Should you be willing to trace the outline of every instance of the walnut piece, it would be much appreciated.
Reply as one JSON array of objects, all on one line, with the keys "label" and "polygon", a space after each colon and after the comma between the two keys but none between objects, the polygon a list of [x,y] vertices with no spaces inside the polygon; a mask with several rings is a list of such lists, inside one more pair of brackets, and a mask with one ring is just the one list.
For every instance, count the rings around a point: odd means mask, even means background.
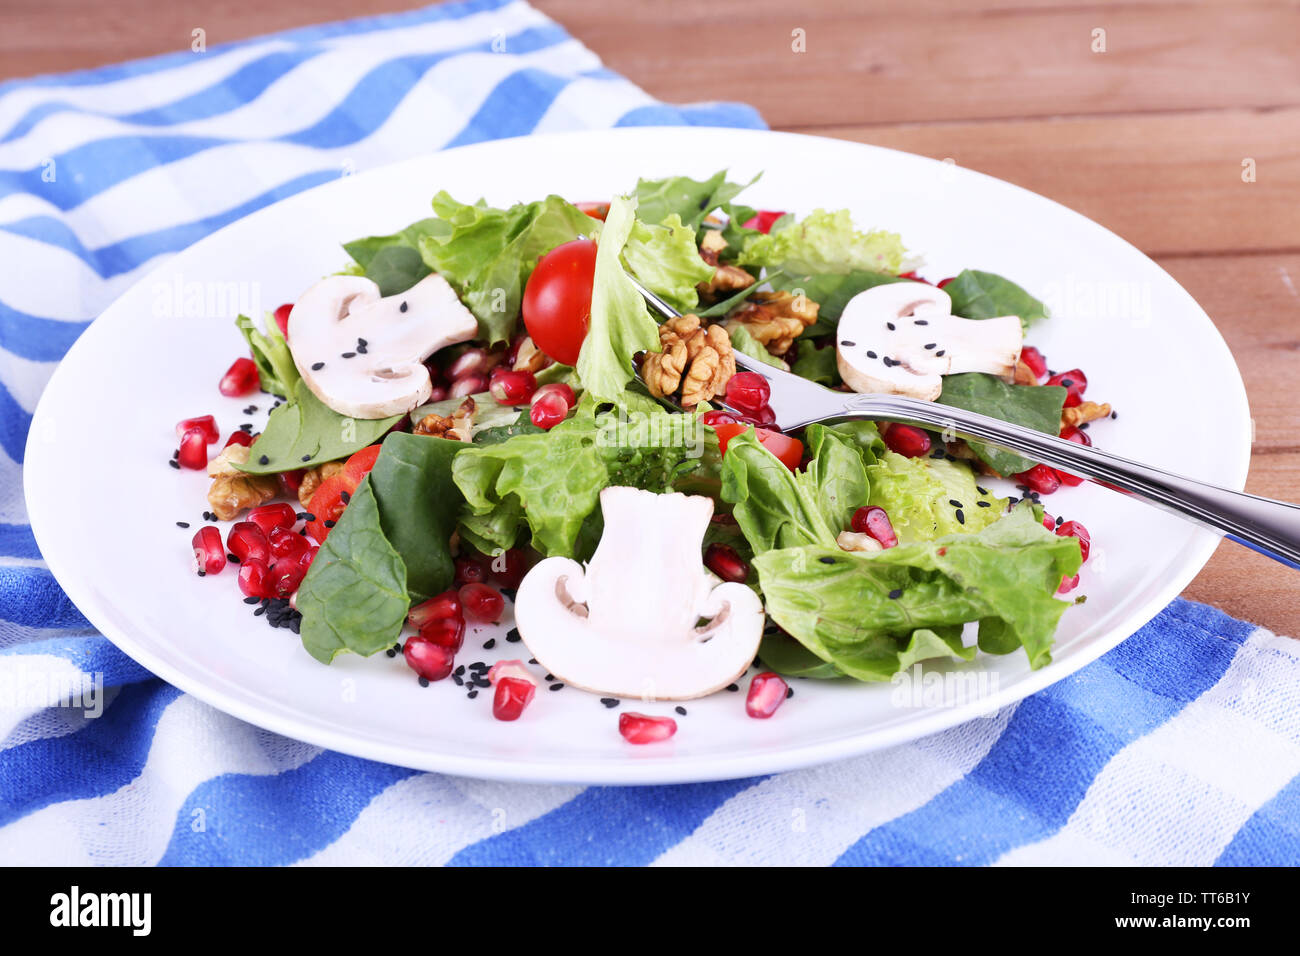
[{"label": "walnut piece", "polygon": [[534,373],[538,372],[550,365],[552,361],[535,344],[530,337],[525,337],[520,343],[513,369],[527,371]]},{"label": "walnut piece", "polygon": [[1082,401],[1078,406],[1063,408],[1061,419],[1062,427],[1075,426],[1095,420],[1101,419],[1109,416],[1112,410],[1110,404],[1100,404],[1088,401]]},{"label": "walnut piece", "polygon": [[331,461],[307,470],[304,475],[298,490],[298,499],[304,508],[308,507],[315,491],[323,480],[342,471],[344,466],[343,461]]},{"label": "walnut piece", "polygon": [[1037,375],[1033,371],[1022,359],[1017,358],[1014,374],[1013,383],[1017,385],[1022,385],[1035,386],[1039,384]]},{"label": "walnut piece", "polygon": [[279,481],[275,475],[252,475],[236,472],[232,469],[232,473],[221,474],[216,477],[208,493],[208,500],[214,514],[221,520],[232,520],[247,509],[256,507],[276,497],[279,490]]},{"label": "walnut piece", "polygon": [[242,474],[242,472],[233,465],[246,463],[249,457],[250,447],[236,444],[226,445],[217,456],[209,461],[206,473],[211,477],[227,474]]},{"label": "walnut piece", "polygon": [[721,326],[713,325],[703,326],[698,316],[688,314],[669,320],[659,328],[662,352],[646,354],[641,366],[641,374],[653,396],[661,398],[671,395],[681,388],[681,403],[683,407],[692,407],[721,393],[737,370],[729,336]]},{"label": "walnut piece", "polygon": [[416,423],[412,429],[414,434],[438,437],[446,437],[447,433],[453,428],[453,422],[451,418],[432,413],[425,416]]},{"label": "walnut piece", "polygon": [[781,356],[788,351],[795,338],[816,321],[819,305],[804,296],[783,291],[754,293],[742,307],[729,318],[726,324],[728,330],[742,324],[754,339],[764,345],[771,354]]}]

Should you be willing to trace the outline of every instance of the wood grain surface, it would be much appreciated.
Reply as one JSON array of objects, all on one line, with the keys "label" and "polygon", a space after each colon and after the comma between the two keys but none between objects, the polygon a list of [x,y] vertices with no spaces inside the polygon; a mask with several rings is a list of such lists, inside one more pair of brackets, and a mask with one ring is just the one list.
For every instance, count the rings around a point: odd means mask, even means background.
[{"label": "wood grain surface", "polygon": [[[1249,491],[1300,501],[1300,406],[1293,396],[1300,372],[1300,2],[1186,2],[1178,0],[998,0],[994,2],[725,0],[594,3],[589,0],[534,0],[611,66],[662,100],[739,99],[755,105],[773,128],[816,133],[922,153],[1009,180],[1073,207],[1140,246],[1182,283],[1216,320],[1243,372],[1256,424]],[[420,6],[395,0],[172,0],[43,0],[39,5],[0,0],[0,78],[82,68],[189,47],[191,29],[203,27],[210,45],[290,27]],[[1185,593],[1283,633],[1300,636],[1300,576],[1236,545],[1224,544]],[[1171,402],[1170,425],[1203,442],[1195,422],[1181,422]],[[1242,181],[1245,160],[1253,160],[1254,182]],[[1186,369],[1190,388],[1198,370]]]}]

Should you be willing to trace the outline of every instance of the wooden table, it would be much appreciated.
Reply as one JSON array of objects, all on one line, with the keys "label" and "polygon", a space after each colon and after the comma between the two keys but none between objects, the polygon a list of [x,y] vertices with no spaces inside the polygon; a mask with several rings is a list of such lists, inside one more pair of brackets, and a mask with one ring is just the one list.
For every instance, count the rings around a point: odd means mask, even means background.
[{"label": "wooden table", "polygon": [[[1002,0],[984,10],[976,3],[912,0],[908,4],[843,0],[733,0],[594,3],[589,0],[533,0],[617,70],[664,100],[737,99],[756,105],[773,128],[817,133],[912,151],[992,174],[1058,200],[1116,231],[1152,256],[1193,294],[1217,322],[1243,371],[1257,428],[1249,491],[1300,500],[1300,404],[1290,395],[1300,379],[1300,7],[1294,2],[1139,0]],[[191,29],[204,27],[209,45],[302,24],[417,6],[400,0],[178,0],[46,1],[0,8],[0,77],[59,71],[189,47]],[[1240,547],[1224,543],[1185,594],[1284,633],[1300,636],[1300,577]],[[1206,440],[1171,407],[1169,427],[1185,429],[1189,441]],[[1243,182],[1244,160],[1254,160],[1255,182]],[[1188,368],[1188,388],[1196,388],[1196,368]]]}]

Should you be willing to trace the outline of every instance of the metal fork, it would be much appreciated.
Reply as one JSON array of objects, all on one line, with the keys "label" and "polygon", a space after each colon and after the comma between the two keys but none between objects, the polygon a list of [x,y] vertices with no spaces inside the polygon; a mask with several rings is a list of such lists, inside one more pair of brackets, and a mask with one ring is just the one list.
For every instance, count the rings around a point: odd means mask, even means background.
[{"label": "metal fork", "polygon": [[[771,390],[770,405],[783,432],[821,421],[859,418],[915,423],[942,430],[948,435],[985,442],[1104,485],[1210,529],[1293,568],[1300,568],[1300,506],[1227,489],[973,412],[899,395],[839,392],[735,352],[737,366],[766,378]],[[629,278],[652,307],[667,318],[681,315],[629,274]],[[714,398],[713,403],[729,408],[725,402]],[[682,410],[669,400],[667,405]]]}]

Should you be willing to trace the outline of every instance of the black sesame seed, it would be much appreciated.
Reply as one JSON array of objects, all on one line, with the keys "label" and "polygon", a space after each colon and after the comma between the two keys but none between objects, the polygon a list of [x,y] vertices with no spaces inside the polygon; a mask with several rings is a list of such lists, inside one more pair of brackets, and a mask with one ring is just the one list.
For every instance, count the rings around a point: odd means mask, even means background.
[{"label": "black sesame seed", "polygon": [[924,326],[928,325],[928,320],[921,319],[919,320],[915,320],[914,323],[915,325]]},{"label": "black sesame seed", "polygon": [[259,463],[264,466],[269,464],[269,457],[264,454],[259,457]]},{"label": "black sesame seed", "polygon": [[957,509],[955,513],[956,518],[960,524],[964,525],[965,521],[965,517],[963,512],[961,509]]},{"label": "black sesame seed", "polygon": [[1063,517],[1058,516],[1055,520],[1055,524],[1059,527],[1064,521]]},{"label": "black sesame seed", "polygon": [[180,466],[177,460],[169,460],[168,464],[173,468],[179,470]]},{"label": "black sesame seed", "polygon": [[554,674],[548,673],[545,676],[545,680],[549,682],[549,681],[553,681],[556,679]]},{"label": "black sesame seed", "polygon": [[1116,411],[1112,411],[1110,415],[1111,420],[1112,419],[1117,419],[1117,413]]},{"label": "black sesame seed", "polygon": [[303,462],[309,462],[312,456],[309,454],[302,456],[300,460]]},{"label": "black sesame seed", "polygon": [[922,347],[927,350],[932,350],[937,347],[937,343],[928,343]]},{"label": "black sesame seed", "polygon": [[605,697],[600,699],[601,704],[604,705],[608,710],[618,706],[619,700],[615,698]]},{"label": "black sesame seed", "polygon": [[1067,388],[1071,387],[1074,383],[1074,380],[1067,378],[1063,378],[1059,384]]},{"label": "black sesame seed", "polygon": [[418,677],[418,682],[421,687],[429,687],[429,680],[423,676]]},{"label": "black sesame seed", "polygon": [[311,368],[314,371],[318,371],[324,368],[325,363],[323,361],[317,362],[312,365]]},{"label": "black sesame seed", "polygon": [[405,313],[408,309],[408,304],[404,300],[399,307],[399,312]]},{"label": "black sesame seed", "polygon": [[261,616],[266,612],[266,608],[260,606],[253,611],[254,616]]},{"label": "black sesame seed", "polygon": [[333,528],[337,522],[328,519],[323,523],[326,528]]},{"label": "black sesame seed", "polygon": [[350,493],[345,490],[340,492],[340,499],[345,505],[350,503]]},{"label": "black sesame seed", "polygon": [[475,699],[478,695],[478,689],[471,689],[467,695],[467,699]]},{"label": "black sesame seed", "polygon": [[341,358],[346,359],[350,359],[356,356],[357,352],[346,352],[341,354]]},{"label": "black sesame seed", "polygon": [[487,664],[481,661],[477,661],[470,664],[469,667],[472,670],[478,670],[487,669]]},{"label": "black sesame seed", "polygon": [[981,486],[976,485],[977,492],[983,495],[988,495],[989,493],[986,489]]},{"label": "black sesame seed", "polygon": [[392,649],[396,652],[400,652],[403,650],[403,646],[399,641],[393,645]]},{"label": "black sesame seed", "polygon": [[462,676],[457,675],[453,674],[451,679],[456,686],[464,686],[464,680]]},{"label": "black sesame seed", "polygon": [[843,347],[853,347],[857,344],[854,341],[844,340],[839,344]]},{"label": "black sesame seed", "polygon": [[172,455],[172,459],[178,459],[179,455],[179,449],[177,449],[173,451]]},{"label": "black sesame seed", "polygon": [[538,664],[537,658],[533,657],[528,659],[528,663],[534,665]]},{"label": "black sesame seed", "polygon": [[949,499],[948,503],[955,508],[960,508],[964,507],[962,503],[955,499]]},{"label": "black sesame seed", "polygon": [[521,640],[520,634],[517,628],[511,628],[506,635],[506,641],[510,643],[515,643]]},{"label": "black sesame seed", "polygon": [[260,599],[255,596],[251,596],[243,599],[243,601],[246,605],[250,605],[258,603]]},{"label": "black sesame seed", "polygon": [[827,556],[825,556],[819,559],[821,563],[829,565],[833,565],[837,563],[835,558]]},{"label": "black sesame seed", "polygon": [[496,642],[495,638],[491,638],[483,644],[483,650],[491,650],[496,646]]},{"label": "black sesame seed", "polygon": [[565,686],[563,683],[557,682],[549,685],[548,690],[551,691],[557,691],[561,689]]},{"label": "black sesame seed", "polygon": [[939,350],[935,352],[936,357],[942,357],[945,353],[946,350]]},{"label": "black sesame seed", "polygon": [[735,692],[739,691],[739,685],[736,683],[732,683],[726,686],[726,690],[730,692]]},{"label": "black sesame seed", "polygon": [[242,423],[239,427],[240,430],[246,433],[251,433],[254,426],[250,423]]},{"label": "black sesame seed", "polygon": [[675,712],[682,716],[687,716],[687,711],[685,707],[679,705],[674,708]]},{"label": "black sesame seed", "polygon": [[788,686],[786,694],[786,700],[794,696],[793,688]]},{"label": "black sesame seed", "polygon": [[874,351],[868,350],[866,353],[867,358],[872,359],[876,359],[877,355]]},{"label": "black sesame seed", "polygon": [[485,677],[479,675],[474,677],[473,684],[476,687],[488,688],[491,687],[491,682]]},{"label": "black sesame seed", "polygon": [[254,405],[250,405],[243,409],[243,414],[255,414],[258,410],[258,406]]},{"label": "black sesame seed", "polygon": [[902,592],[901,589],[892,589],[888,594],[888,599],[895,600],[901,597]]},{"label": "black sesame seed", "polygon": [[896,326],[891,322],[887,322],[887,328],[891,331],[896,330]]},{"label": "black sesame seed", "polygon": [[1086,431],[1089,427],[1089,423],[1080,423],[1077,427],[1081,430]]},{"label": "black sesame seed", "polygon": [[299,512],[296,517],[300,520],[307,522],[313,522],[316,520],[316,516],[312,513],[308,512]]},{"label": "black sesame seed", "polygon": [[988,501],[982,500],[977,502],[977,507],[985,507],[983,508],[991,507],[991,503]]},{"label": "black sesame seed", "polygon": [[363,346],[358,346],[357,350],[356,350],[358,354],[367,354],[367,347]]},{"label": "black sesame seed", "polygon": [[357,340],[358,348],[365,348],[368,344],[367,340],[359,337]]},{"label": "black sesame seed", "polygon": [[178,527],[188,529],[190,526],[189,522],[183,521],[177,521],[176,524]]},{"label": "black sesame seed", "polygon": [[396,655],[396,650],[390,648],[385,651],[386,656],[393,659]]},{"label": "black sesame seed", "polygon": [[232,553],[227,553],[227,560],[234,564],[240,564],[240,558],[236,555]]}]

